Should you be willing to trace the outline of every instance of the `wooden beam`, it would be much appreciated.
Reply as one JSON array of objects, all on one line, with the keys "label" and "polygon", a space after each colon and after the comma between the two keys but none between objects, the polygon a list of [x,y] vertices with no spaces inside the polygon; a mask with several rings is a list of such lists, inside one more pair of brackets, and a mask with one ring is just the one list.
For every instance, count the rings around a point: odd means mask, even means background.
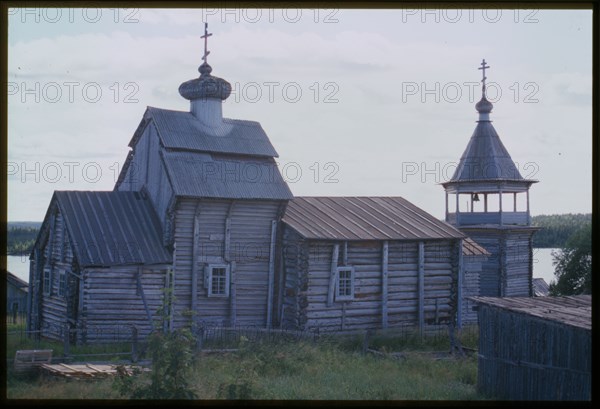
[{"label": "wooden beam", "polygon": [[448,194],[447,190],[445,193],[445,220],[448,221],[449,211]]},{"label": "wooden beam", "polygon": [[455,195],[456,197],[456,206],[455,210],[456,218],[456,225],[459,225],[460,214],[459,209],[459,194],[457,191]]},{"label": "wooden beam", "polygon": [[503,192],[501,188],[499,191],[499,209],[500,221],[500,225],[503,225],[503,209],[502,204],[503,200]]},{"label": "wooden beam", "polygon": [[268,284],[268,291],[267,314],[267,328],[272,328],[272,320],[273,300],[274,290],[275,248],[275,242],[277,230],[277,220],[271,220],[271,237],[270,242],[269,261]]},{"label": "wooden beam", "polygon": [[233,210],[235,203],[233,199],[229,205],[225,220],[225,225],[223,239],[224,240],[223,259],[226,262],[230,262],[231,234],[231,222]]},{"label": "wooden beam", "polygon": [[388,328],[388,251],[389,245],[388,241],[384,241],[382,247],[382,306],[381,304],[382,312],[382,328]]},{"label": "wooden beam", "polygon": [[149,322],[152,328],[153,325],[152,318],[152,316],[148,306],[143,287],[141,281],[142,270],[142,266],[139,266],[137,270],[136,277],[137,275],[137,289],[138,295],[140,295],[142,299],[143,305]]},{"label": "wooden beam", "polygon": [[343,250],[342,255],[343,265],[346,266],[348,265],[348,243],[349,242],[345,241],[343,243]]},{"label": "wooden beam", "polygon": [[420,241],[418,244],[418,321],[419,333],[422,337],[423,334],[424,320],[424,242]]},{"label": "wooden beam", "polygon": [[192,246],[192,258],[191,281],[191,309],[192,313],[191,317],[192,323],[196,323],[197,303],[198,281],[198,263],[200,248],[199,249],[200,243],[200,202],[198,202],[195,209],[193,231]]},{"label": "wooden beam", "polygon": [[175,307],[173,297],[174,299],[174,292],[176,275],[177,257],[177,242],[174,242],[173,247],[173,267],[169,275],[169,291],[168,295],[169,299],[168,301],[169,309],[169,330],[173,330],[174,314]]},{"label": "wooden beam", "polygon": [[335,243],[333,247],[332,253],[330,273],[328,292],[327,302],[327,306],[330,307],[333,305],[335,287],[337,275],[337,271],[339,252],[339,244]]},{"label": "wooden beam", "polygon": [[235,327],[236,323],[237,313],[236,315],[237,307],[236,284],[235,279],[236,281],[236,262],[232,261],[230,265],[230,322],[230,326]]},{"label": "wooden beam", "polygon": [[[463,280],[464,270],[463,247],[463,239],[460,238],[458,248],[458,262],[457,299],[457,324],[458,328],[462,328],[462,321],[463,307],[462,309],[463,301]],[[437,303],[436,305],[436,311],[437,309]],[[436,313],[437,316],[437,310]]]}]

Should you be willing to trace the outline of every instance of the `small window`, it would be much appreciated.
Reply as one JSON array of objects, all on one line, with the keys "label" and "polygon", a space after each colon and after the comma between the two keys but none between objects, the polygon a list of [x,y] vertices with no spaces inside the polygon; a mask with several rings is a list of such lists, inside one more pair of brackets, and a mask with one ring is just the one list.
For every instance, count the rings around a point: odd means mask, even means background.
[{"label": "small window", "polygon": [[48,296],[51,292],[51,269],[49,268],[45,268],[43,272],[43,293]]},{"label": "small window", "polygon": [[59,279],[58,296],[63,297],[66,295],[66,274],[64,270],[60,270],[62,271],[59,271]]},{"label": "small window", "polygon": [[336,300],[350,300],[354,299],[354,268],[350,267],[339,267],[338,270]]},{"label": "small window", "polygon": [[206,267],[205,281],[205,285],[208,291],[208,297],[229,297],[230,270],[228,265],[222,264],[224,265],[210,265]]}]

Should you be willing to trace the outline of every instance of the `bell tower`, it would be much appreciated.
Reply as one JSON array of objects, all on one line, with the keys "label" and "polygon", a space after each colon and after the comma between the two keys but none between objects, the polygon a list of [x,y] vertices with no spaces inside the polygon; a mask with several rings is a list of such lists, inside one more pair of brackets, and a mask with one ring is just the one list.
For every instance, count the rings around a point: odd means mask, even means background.
[{"label": "bell tower", "polygon": [[480,277],[480,296],[532,296],[532,236],[538,229],[531,225],[529,188],[538,180],[524,179],[500,139],[489,118],[494,105],[486,99],[486,69],[490,68],[483,59],[480,69],[482,72],[482,97],[475,107],[478,112],[477,124],[454,174],[450,180],[442,184],[445,190],[445,220],[459,229],[489,251],[491,255],[483,265]]}]

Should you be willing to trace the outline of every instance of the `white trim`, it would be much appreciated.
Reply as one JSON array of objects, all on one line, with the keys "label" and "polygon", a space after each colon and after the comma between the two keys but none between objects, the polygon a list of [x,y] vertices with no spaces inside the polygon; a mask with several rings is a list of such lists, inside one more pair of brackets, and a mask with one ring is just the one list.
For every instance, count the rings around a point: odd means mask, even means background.
[{"label": "white trim", "polygon": [[[51,267],[44,267],[42,274],[43,274],[42,278],[43,294],[46,295],[51,295],[52,285],[52,271]],[[46,273],[48,277],[46,278]]]},{"label": "white trim", "polygon": [[[353,266],[342,266],[337,268],[335,297],[336,301],[345,301],[354,300],[355,288],[355,270]],[[340,292],[340,285],[339,287],[340,279],[340,271],[350,271],[350,295],[340,295],[339,290]]]},{"label": "white trim", "polygon": [[[230,264],[210,264],[205,267],[205,288],[207,288],[207,296],[210,297],[228,298],[230,293]],[[218,268],[221,269],[225,269],[225,283],[224,294],[217,294],[213,293],[213,270]]]}]

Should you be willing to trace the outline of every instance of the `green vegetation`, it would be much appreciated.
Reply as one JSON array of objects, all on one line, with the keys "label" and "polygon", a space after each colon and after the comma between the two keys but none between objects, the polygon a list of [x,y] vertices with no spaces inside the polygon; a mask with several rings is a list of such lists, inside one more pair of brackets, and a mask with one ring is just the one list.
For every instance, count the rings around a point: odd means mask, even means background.
[{"label": "green vegetation", "polygon": [[192,399],[197,398],[196,392],[190,388],[191,372],[195,358],[193,351],[195,340],[189,329],[182,329],[166,333],[156,331],[152,333],[148,342],[150,355],[152,359],[152,370],[149,383],[141,379],[138,372],[135,377],[123,375],[120,370],[113,386],[118,390],[120,395],[128,398],[139,399]]},{"label": "green vegetation", "polygon": [[[54,357],[62,357],[64,352],[64,347],[63,342],[51,340],[43,338],[37,340],[27,337],[25,333],[25,323],[13,324],[7,323],[6,344],[6,355],[8,360],[13,359],[17,350],[30,349],[52,349]],[[68,354],[76,359],[79,355],[92,354],[106,354],[106,359],[115,361],[128,358],[125,352],[131,351],[131,343],[123,342],[119,343],[115,343],[99,345],[88,345],[70,346]],[[103,359],[103,357],[95,357],[95,359]]]},{"label": "green vegetation", "polygon": [[540,215],[532,217],[532,225],[543,228],[533,236],[533,247],[538,248],[561,248],[565,246],[570,236],[585,225],[591,222],[591,214],[568,214]]},{"label": "green vegetation", "polygon": [[14,223],[8,223],[7,232],[8,239],[7,242],[7,254],[18,254],[29,253],[32,249],[39,231],[40,223],[32,222],[18,222]]},{"label": "green vegetation", "polygon": [[[174,335],[172,339],[159,341],[155,348],[149,347],[149,353],[162,351],[155,364],[160,370],[136,375],[131,378],[102,379],[91,381],[66,380],[41,376],[30,378],[15,377],[9,373],[7,385],[8,399],[127,399],[144,388],[147,393],[135,396],[149,398],[152,385],[187,392],[176,395],[184,398],[209,399],[384,400],[469,400],[483,398],[476,393],[477,357],[435,359],[436,354],[424,351],[450,351],[448,337],[441,334],[421,340],[413,334],[390,332],[379,332],[371,338],[370,348],[382,351],[380,355],[361,353],[362,336],[323,336],[319,342],[274,340],[261,342],[250,342],[242,336],[237,352],[188,355],[189,340],[185,334]],[[475,329],[463,333],[461,337],[464,346],[476,341]],[[403,356],[399,358],[388,353],[402,350]],[[178,373],[174,365],[179,365],[187,368]],[[168,393],[160,398],[175,396]],[[188,370],[184,381],[181,377]]]},{"label": "green vegetation", "polygon": [[568,295],[591,294],[592,286],[592,254],[591,241],[592,235],[591,222],[572,234],[567,241],[565,247],[558,251],[553,253],[553,263],[555,266],[555,274],[557,281],[550,284],[549,290],[551,295]]}]

